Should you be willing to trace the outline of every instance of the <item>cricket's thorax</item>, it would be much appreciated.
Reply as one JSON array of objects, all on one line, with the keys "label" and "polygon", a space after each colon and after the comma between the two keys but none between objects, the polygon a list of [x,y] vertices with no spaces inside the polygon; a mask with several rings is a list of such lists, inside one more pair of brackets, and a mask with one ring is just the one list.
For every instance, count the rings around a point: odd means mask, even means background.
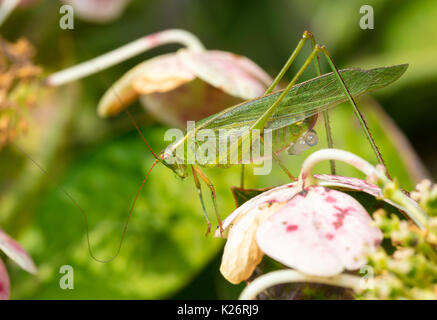
[{"label": "cricket's thorax", "polygon": [[176,153],[176,148],[172,148],[172,145],[171,145],[163,151],[159,156],[159,158],[160,162],[173,171],[179,178],[183,179],[187,177],[188,175],[186,162],[182,161],[184,160],[179,158],[178,157]]}]

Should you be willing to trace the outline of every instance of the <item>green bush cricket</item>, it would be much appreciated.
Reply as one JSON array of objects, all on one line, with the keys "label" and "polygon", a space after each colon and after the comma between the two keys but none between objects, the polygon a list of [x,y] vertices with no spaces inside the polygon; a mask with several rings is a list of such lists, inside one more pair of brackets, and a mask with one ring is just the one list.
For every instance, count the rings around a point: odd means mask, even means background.
[{"label": "green bush cricket", "polygon": [[[314,144],[314,136],[310,133],[319,113],[323,112],[328,133],[328,145],[332,147],[332,140],[329,130],[327,110],[333,106],[346,101],[350,102],[380,163],[384,164],[382,157],[354,100],[357,96],[386,86],[399,78],[407,70],[407,65],[397,65],[366,70],[360,69],[346,69],[338,71],[326,47],[316,44],[313,35],[305,30],[301,39],[288,60],[271,85],[266,91],[264,96],[233,106],[199,121],[194,129],[188,130],[184,136],[173,143],[158,155],[154,153],[130,113],[126,111],[148,148],[156,159],[149,170],[138,191],[137,199],[149,174],[157,163],[161,163],[168,167],[179,177],[183,179],[187,177],[190,166],[199,196],[203,212],[208,225],[207,234],[210,232],[211,224],[208,218],[201,190],[200,179],[204,182],[210,190],[216,216],[221,231],[221,222],[218,210],[214,186],[207,176],[201,171],[200,167],[227,168],[234,164],[226,161],[232,154],[237,153],[238,163],[244,164],[241,158],[242,153],[240,149],[245,142],[249,141],[250,150],[253,146],[252,133],[257,130],[261,132],[261,142],[266,131],[276,134],[272,144],[274,149],[271,155],[291,179],[295,179],[281,162],[276,154],[288,148],[290,154],[298,153],[293,150],[294,145],[299,139],[309,146]],[[225,160],[221,154],[213,162],[201,163],[196,162],[192,163],[187,161],[190,152],[195,152],[201,145],[195,143],[193,148],[188,147],[188,142],[201,130],[209,130],[214,131],[238,129],[240,133],[239,138],[230,143],[229,150],[225,155]],[[273,92],[309,38],[312,45],[312,52],[284,90]],[[87,230],[88,245],[92,258],[101,262],[109,262],[118,256],[135,203],[134,201],[129,213],[121,238],[120,244],[116,253],[111,259],[104,261],[98,259],[93,255]],[[307,68],[314,61],[319,77],[297,84],[298,80]],[[332,69],[331,73],[321,75],[318,58],[319,52],[324,55]],[[184,150],[182,156],[176,152],[181,146]],[[77,207],[84,213],[74,200],[67,194]],[[242,173],[242,185],[244,177]]]},{"label": "green bush cricket", "polygon": [[[235,152],[242,144],[245,139],[249,139],[253,130],[268,130],[277,131],[285,128],[294,134],[288,135],[289,140],[284,143],[289,146],[309,131],[313,125],[315,116],[320,112],[325,112],[330,107],[344,101],[349,100],[353,107],[379,160],[383,165],[383,159],[359,111],[353,98],[366,92],[386,86],[398,78],[405,72],[407,65],[402,65],[365,70],[357,69],[349,69],[338,71],[325,47],[314,44],[312,53],[298,72],[284,90],[271,94],[300,51],[307,39],[314,39],[311,33],[305,32],[300,42],[283,68],[267,91],[265,96],[245,102],[222,111],[198,122],[195,129],[187,132],[184,138],[174,143],[157,157],[155,163],[161,162],[172,170],[181,178],[186,178],[188,164],[182,160],[177,163],[170,163],[167,159],[177,157],[176,152],[177,147],[187,143],[189,137],[195,135],[196,131],[203,129],[210,129],[215,131],[234,128],[243,126],[247,128],[238,140],[231,143],[229,152]],[[307,67],[317,56],[320,51],[325,55],[334,73],[327,74],[307,81],[295,86],[297,81]],[[218,221],[220,226],[220,220],[217,208],[214,188],[211,182],[202,172],[199,167],[230,167],[229,163],[222,165],[218,158],[213,164],[200,164],[196,163],[191,165],[193,175],[208,225],[208,231],[210,226],[201,194],[198,176],[205,182],[211,191]],[[272,155],[281,165],[290,178],[295,179],[282,164],[274,151]],[[272,145],[279,144],[282,150],[284,142],[276,139]]]}]

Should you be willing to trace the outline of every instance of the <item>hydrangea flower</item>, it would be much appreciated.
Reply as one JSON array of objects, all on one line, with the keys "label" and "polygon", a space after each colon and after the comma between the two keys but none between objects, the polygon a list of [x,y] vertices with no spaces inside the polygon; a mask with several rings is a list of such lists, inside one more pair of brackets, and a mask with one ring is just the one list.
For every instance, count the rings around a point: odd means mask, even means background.
[{"label": "hydrangea flower", "polygon": [[[34,263],[31,258],[23,248],[14,240],[9,236],[2,230],[0,228],[0,250],[8,257],[16,263],[23,269],[28,272],[32,274],[36,274],[37,269]],[[0,258],[0,300],[5,300],[9,299],[10,295],[10,282],[9,277],[4,263]]]},{"label": "hydrangea flower", "polygon": [[416,190],[411,192],[411,196],[429,216],[426,230],[420,229],[409,220],[400,220],[398,216],[388,213],[381,208],[373,214],[376,224],[383,232],[386,239],[396,248],[394,252],[388,252],[381,248],[375,253],[368,256],[368,263],[371,268],[374,277],[372,285],[359,293],[359,298],[368,299],[422,299],[437,300],[437,213],[436,209],[437,199],[437,185],[433,184],[428,180],[424,180],[416,186]]},{"label": "hydrangea flower", "polygon": [[269,75],[248,58],[231,53],[217,50],[206,50],[201,42],[192,34],[183,30],[173,29],[151,34],[106,54],[49,76],[45,81],[50,85],[61,85],[102,70],[150,49],[169,43],[177,43],[186,47],[173,53],[166,54],[144,61],[130,70],[124,75],[105,93],[98,106],[98,114],[103,117],[112,116],[118,114],[131,103],[139,98],[145,109],[157,119],[168,125],[179,127],[185,127],[187,120],[198,120],[217,112],[240,101],[257,97],[263,94],[266,88],[272,81]]},{"label": "hydrangea flower", "polygon": [[[223,224],[227,237],[220,270],[224,277],[232,283],[236,284],[249,278],[265,254],[293,270],[280,270],[285,272],[267,274],[258,278],[243,292],[242,297],[251,298],[264,289],[275,284],[290,281],[330,283],[359,289],[359,277],[341,274],[344,270],[357,271],[366,261],[366,255],[370,252],[374,252],[383,238],[382,232],[374,225],[370,216],[359,202],[346,193],[331,188],[338,188],[364,192],[389,203],[407,214],[420,227],[425,227],[428,219],[417,203],[406,195],[398,188],[396,183],[388,179],[382,167],[375,168],[366,161],[351,153],[335,149],[318,150],[307,158],[303,164],[298,181],[271,189],[251,199],[238,208],[225,219]],[[347,162],[366,174],[367,181],[355,178],[327,175],[312,175],[312,170],[315,164],[323,160],[337,160]]]}]

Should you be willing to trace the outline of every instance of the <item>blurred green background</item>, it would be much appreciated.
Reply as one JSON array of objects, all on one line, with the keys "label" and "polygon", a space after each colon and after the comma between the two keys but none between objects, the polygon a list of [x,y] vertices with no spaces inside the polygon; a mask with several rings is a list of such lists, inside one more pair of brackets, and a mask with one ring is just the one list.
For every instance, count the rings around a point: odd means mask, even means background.
[{"label": "blurred green background", "polygon": [[[27,274],[8,261],[14,299],[235,299],[243,288],[226,282],[219,273],[220,256],[224,240],[204,236],[206,228],[192,178],[180,181],[166,168],[159,166],[153,171],[137,203],[120,256],[113,263],[99,264],[89,257],[81,213],[59,189],[58,184],[70,193],[88,214],[91,240],[96,256],[104,259],[116,252],[125,217],[138,188],[153,159],[124,114],[104,121],[96,116],[96,105],[107,87],[133,66],[148,58],[178,49],[175,44],[155,49],[74,84],[53,90],[41,103],[43,112],[37,119],[35,132],[19,141],[20,146],[50,173],[47,177],[14,146],[0,150],[0,226],[22,244],[30,253],[39,268],[39,274],[35,277]],[[397,1],[378,0],[365,2],[352,0],[308,1],[279,0],[275,1],[132,0],[119,19],[107,24],[95,24],[76,20],[74,31],[59,29],[59,1],[47,0],[28,8],[17,10],[1,28],[2,36],[11,41],[21,37],[29,39],[37,49],[36,63],[43,66],[46,74],[91,58],[145,35],[169,28],[184,28],[196,34],[208,48],[228,51],[247,56],[273,76],[279,71],[305,29],[312,30],[318,42],[327,46],[339,67],[372,67],[402,63],[411,64],[406,74],[391,86],[359,101],[392,175],[398,178],[404,188],[410,191],[421,178],[437,176],[437,159],[435,126],[437,90],[437,5],[435,0]],[[375,158],[349,106],[345,104],[331,110],[335,146],[358,153],[375,164]],[[206,170],[218,189],[219,207],[223,218],[235,208],[229,186],[239,185],[239,169]],[[137,102],[131,109],[156,152],[167,146],[162,138],[166,128],[149,117]],[[287,177],[275,166],[271,175],[259,177],[248,176],[248,187],[266,187],[287,182]],[[75,271],[75,290],[59,289],[59,267],[71,264]],[[373,5],[375,12],[375,30],[359,29],[360,7],[365,4]],[[282,156],[295,175],[303,158],[314,150],[310,150],[298,157]],[[327,146],[321,120],[316,128],[320,139],[319,148]],[[339,165],[339,174],[360,176],[352,168]],[[317,167],[318,171],[328,173],[328,163]],[[213,210],[209,201],[208,208],[214,222]],[[292,70],[304,60],[304,54]]]}]

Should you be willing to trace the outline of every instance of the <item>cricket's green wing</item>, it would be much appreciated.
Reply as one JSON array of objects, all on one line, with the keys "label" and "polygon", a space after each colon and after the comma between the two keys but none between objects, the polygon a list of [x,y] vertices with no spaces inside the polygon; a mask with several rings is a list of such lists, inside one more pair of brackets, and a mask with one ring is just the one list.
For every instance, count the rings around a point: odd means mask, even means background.
[{"label": "cricket's green wing", "polygon": [[[293,87],[278,107],[276,111],[268,122],[265,129],[275,130],[286,127],[347,100],[347,98],[334,74],[329,73],[298,84]],[[234,129],[241,131],[247,130],[273,103],[280,96],[281,90],[277,92],[251,100],[229,108],[221,112],[197,122],[196,129],[211,129],[215,131],[221,129]],[[366,70],[356,68],[340,70],[340,73],[346,84],[352,96],[356,97],[367,92],[382,88],[390,84],[399,78],[407,70],[408,64],[403,64]]]}]

